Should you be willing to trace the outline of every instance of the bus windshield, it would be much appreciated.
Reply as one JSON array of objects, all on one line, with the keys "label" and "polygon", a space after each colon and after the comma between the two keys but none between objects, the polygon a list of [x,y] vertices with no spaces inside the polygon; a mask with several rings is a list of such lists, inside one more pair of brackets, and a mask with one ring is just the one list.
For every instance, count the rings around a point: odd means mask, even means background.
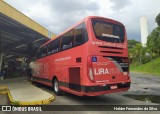
[{"label": "bus windshield", "polygon": [[122,26],[112,23],[100,20],[94,20],[96,19],[92,20],[92,24],[96,38],[103,41],[110,42],[119,43],[123,43],[124,41],[124,30],[123,26]]}]

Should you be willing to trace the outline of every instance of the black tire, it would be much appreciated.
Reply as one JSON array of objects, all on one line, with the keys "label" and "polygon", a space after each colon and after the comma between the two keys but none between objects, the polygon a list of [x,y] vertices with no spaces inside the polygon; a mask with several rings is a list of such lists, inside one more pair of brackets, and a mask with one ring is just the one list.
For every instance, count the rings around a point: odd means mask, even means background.
[{"label": "black tire", "polygon": [[53,89],[55,94],[59,96],[62,94],[62,93],[59,88],[59,83],[57,79],[54,79],[53,84]]}]

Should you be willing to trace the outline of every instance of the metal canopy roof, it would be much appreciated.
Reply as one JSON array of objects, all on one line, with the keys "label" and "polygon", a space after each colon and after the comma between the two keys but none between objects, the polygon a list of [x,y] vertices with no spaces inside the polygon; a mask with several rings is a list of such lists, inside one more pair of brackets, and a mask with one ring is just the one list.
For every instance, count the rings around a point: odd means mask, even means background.
[{"label": "metal canopy roof", "polygon": [[[50,37],[54,37],[55,35],[50,32],[43,27],[38,24],[21,13],[6,3],[2,1],[0,1],[0,52],[2,52],[6,54],[10,54],[24,56],[28,57],[31,50],[33,52],[32,48],[33,49],[34,49],[40,46],[44,43],[49,40],[48,35],[50,35]],[[14,13],[15,15],[12,14]],[[32,44],[34,45],[31,45]]]},{"label": "metal canopy roof", "polygon": [[29,28],[28,28],[20,23],[19,23],[12,19],[0,13],[0,28],[1,46],[0,51],[5,53],[8,54],[13,54],[27,56],[28,54],[28,45],[26,44],[34,43],[34,46],[38,47],[50,39],[33,30]]}]

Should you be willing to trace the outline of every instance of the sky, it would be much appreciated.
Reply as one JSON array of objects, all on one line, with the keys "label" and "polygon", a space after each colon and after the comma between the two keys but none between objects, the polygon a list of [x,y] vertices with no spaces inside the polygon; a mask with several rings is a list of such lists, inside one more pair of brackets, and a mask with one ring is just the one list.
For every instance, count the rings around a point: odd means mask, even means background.
[{"label": "sky", "polygon": [[127,33],[128,39],[134,39],[138,41],[142,40],[141,39],[140,28],[140,17],[142,16],[146,16],[148,21],[148,26],[149,34],[155,27],[156,29],[157,25],[155,22],[155,18],[160,12],[160,0],[3,0],[5,1],[12,6],[30,18],[46,28],[50,31],[57,35],[59,34],[74,24],[87,16],[100,16],[112,19],[119,21],[125,25]]}]

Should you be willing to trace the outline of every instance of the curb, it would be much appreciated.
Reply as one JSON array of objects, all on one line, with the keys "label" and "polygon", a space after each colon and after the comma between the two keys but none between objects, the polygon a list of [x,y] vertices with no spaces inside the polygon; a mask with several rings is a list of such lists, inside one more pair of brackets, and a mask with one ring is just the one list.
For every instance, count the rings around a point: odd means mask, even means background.
[{"label": "curb", "polygon": [[4,94],[3,95],[8,93],[8,87],[4,86],[1,86],[0,89],[0,94]]},{"label": "curb", "polygon": [[53,96],[48,99],[41,100],[37,101],[25,102],[21,101],[17,101],[13,99],[9,90],[8,87],[0,87],[0,94],[8,94],[8,95],[10,102],[11,105],[36,105],[49,104],[56,98],[52,95]]}]

